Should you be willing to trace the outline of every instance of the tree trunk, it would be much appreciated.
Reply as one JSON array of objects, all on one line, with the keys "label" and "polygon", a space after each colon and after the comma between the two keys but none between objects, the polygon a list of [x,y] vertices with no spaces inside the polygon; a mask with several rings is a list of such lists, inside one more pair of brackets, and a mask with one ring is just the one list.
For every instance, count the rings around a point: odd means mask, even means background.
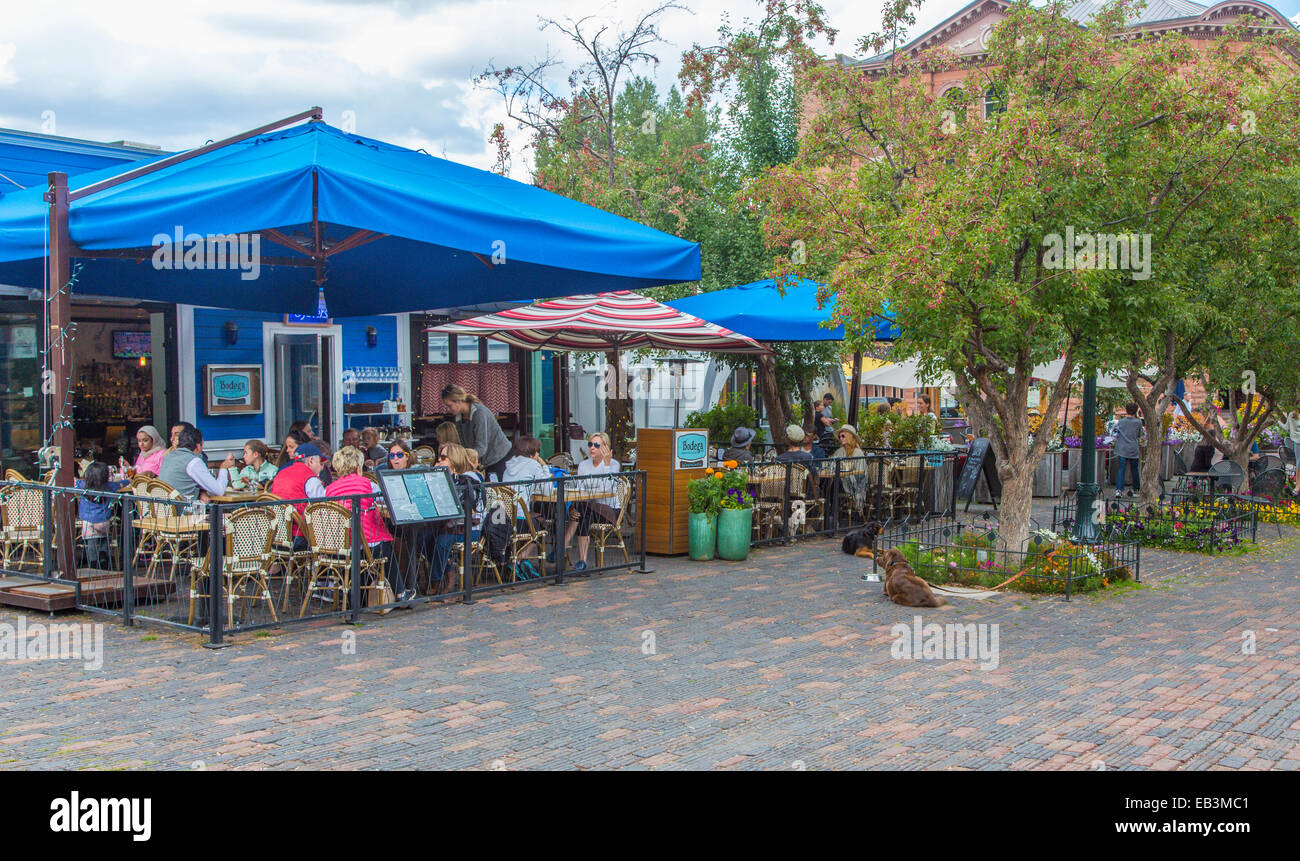
[{"label": "tree trunk", "polygon": [[773,442],[778,445],[788,445],[789,441],[784,430],[789,423],[787,411],[777,382],[775,357],[771,355],[760,355],[758,359],[758,381],[769,423]]},{"label": "tree trunk", "polygon": [[1147,441],[1144,447],[1145,457],[1140,466],[1140,479],[1141,483],[1140,502],[1146,504],[1154,504],[1158,502],[1162,485],[1159,476],[1165,447],[1160,437],[1160,422],[1158,417],[1154,431],[1148,422],[1144,420],[1147,436]]},{"label": "tree trunk", "polygon": [[616,458],[620,460],[624,458],[627,446],[625,441],[634,431],[634,423],[632,413],[632,402],[628,395],[629,387],[620,364],[618,351],[613,351],[607,354],[608,366],[606,370],[606,395],[605,399],[606,419],[605,428]]},{"label": "tree trunk", "polygon": [[998,462],[998,475],[1002,482],[1002,495],[999,505],[999,536],[1003,549],[1020,552],[1029,536],[1033,477],[1036,465],[1029,462],[1023,451],[1024,446],[1019,446],[1020,451],[1013,451],[1011,459]]}]

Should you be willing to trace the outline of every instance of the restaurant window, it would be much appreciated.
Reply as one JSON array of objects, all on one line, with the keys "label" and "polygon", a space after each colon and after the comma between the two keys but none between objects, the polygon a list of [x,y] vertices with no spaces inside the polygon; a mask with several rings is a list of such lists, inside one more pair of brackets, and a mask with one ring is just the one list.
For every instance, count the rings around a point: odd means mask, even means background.
[{"label": "restaurant window", "polygon": [[450,362],[450,340],[448,335],[441,335],[429,333],[428,337],[427,360],[428,364],[446,364]]},{"label": "restaurant window", "polygon": [[510,345],[506,343],[489,339],[485,339],[487,356],[486,361],[489,363],[507,363],[511,361],[510,349]]},{"label": "restaurant window", "polygon": [[458,335],[456,338],[456,362],[462,364],[479,362],[479,339],[473,336]]}]

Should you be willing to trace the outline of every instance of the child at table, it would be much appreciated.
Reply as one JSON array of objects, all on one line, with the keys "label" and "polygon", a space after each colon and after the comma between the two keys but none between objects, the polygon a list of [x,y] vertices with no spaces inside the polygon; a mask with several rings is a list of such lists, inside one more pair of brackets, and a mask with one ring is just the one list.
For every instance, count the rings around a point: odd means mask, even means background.
[{"label": "child at table", "polygon": [[[86,541],[87,564],[93,567],[101,567],[100,563],[107,557],[107,539],[112,521],[114,501],[92,493],[88,493],[80,497],[78,511],[81,538]],[[127,484],[126,480],[110,481],[108,465],[96,461],[85,468],[82,478],[75,481],[75,488],[91,491],[120,492]]]}]

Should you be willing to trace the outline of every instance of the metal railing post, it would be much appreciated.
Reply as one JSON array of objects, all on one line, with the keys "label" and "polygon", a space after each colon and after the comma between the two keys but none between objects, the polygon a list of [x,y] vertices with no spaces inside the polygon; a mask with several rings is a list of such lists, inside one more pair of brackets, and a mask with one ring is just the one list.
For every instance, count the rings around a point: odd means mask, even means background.
[{"label": "metal railing post", "polygon": [[556,479],[557,488],[556,493],[556,530],[558,538],[556,556],[557,562],[555,583],[560,586],[563,582],[567,558],[568,542],[568,516],[565,506],[565,487],[568,476],[561,476]]},{"label": "metal railing post", "polygon": [[464,512],[462,549],[462,603],[467,604],[473,603],[473,588],[472,565],[473,541],[472,533],[474,504],[474,492],[472,486],[467,479],[463,490]]},{"label": "metal railing post", "polygon": [[359,497],[353,495],[350,516],[349,600],[351,607],[349,622],[354,625],[359,623],[361,588],[361,544],[364,539],[364,535],[361,528],[361,514]]},{"label": "metal railing post", "polygon": [[790,498],[791,490],[791,472],[792,462],[785,462],[784,467],[784,489],[782,501],[783,545],[789,545],[792,533],[790,520],[792,507]]},{"label": "metal railing post", "polygon": [[43,546],[42,559],[42,576],[47,580],[52,579],[51,575],[54,549],[52,539],[52,521],[54,508],[53,495],[53,489],[47,485],[42,487],[42,542]]},{"label": "metal railing post", "polygon": [[134,571],[134,546],[132,502],[128,499],[121,499],[122,553],[123,589],[122,622],[124,627],[131,627],[135,600]]},{"label": "metal railing post", "polygon": [[834,459],[834,474],[832,478],[831,489],[834,532],[838,532],[841,527],[840,498],[841,466],[841,459]]},{"label": "metal railing post", "polygon": [[639,530],[638,537],[640,564],[638,573],[650,573],[653,569],[647,569],[646,532],[647,521],[646,508],[647,476],[645,470],[638,470],[637,474],[638,482],[637,498]]},{"label": "metal railing post", "polygon": [[[209,585],[209,641],[205,646],[209,648],[220,648],[224,646],[224,625],[222,575],[224,544],[222,510],[220,504],[212,504],[209,509],[209,569],[208,573]],[[173,511],[179,511],[179,506],[173,503]]]}]

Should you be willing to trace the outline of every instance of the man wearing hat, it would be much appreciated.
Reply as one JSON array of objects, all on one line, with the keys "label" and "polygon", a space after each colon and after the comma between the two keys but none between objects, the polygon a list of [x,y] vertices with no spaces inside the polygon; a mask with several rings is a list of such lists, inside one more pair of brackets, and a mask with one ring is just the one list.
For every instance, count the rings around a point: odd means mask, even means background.
[{"label": "man wearing hat", "polygon": [[806,461],[813,459],[811,448],[813,440],[813,435],[800,426],[792,423],[786,429],[786,435],[790,442],[790,447],[776,457],[778,462]]},{"label": "man wearing hat", "polygon": [[740,463],[753,463],[753,456],[748,449],[756,436],[756,431],[745,427],[739,427],[734,430],[731,440],[731,447],[724,451],[721,460],[726,461],[734,460]]},{"label": "man wearing hat", "polygon": [[[322,452],[314,442],[301,443],[294,452],[295,461],[279,470],[272,482],[270,492],[281,499],[296,500],[322,498],[326,496],[326,490],[319,476],[323,469]],[[295,549],[306,549],[306,540],[295,523],[293,527]],[[295,507],[300,515],[305,511],[306,502],[296,502]]]}]

